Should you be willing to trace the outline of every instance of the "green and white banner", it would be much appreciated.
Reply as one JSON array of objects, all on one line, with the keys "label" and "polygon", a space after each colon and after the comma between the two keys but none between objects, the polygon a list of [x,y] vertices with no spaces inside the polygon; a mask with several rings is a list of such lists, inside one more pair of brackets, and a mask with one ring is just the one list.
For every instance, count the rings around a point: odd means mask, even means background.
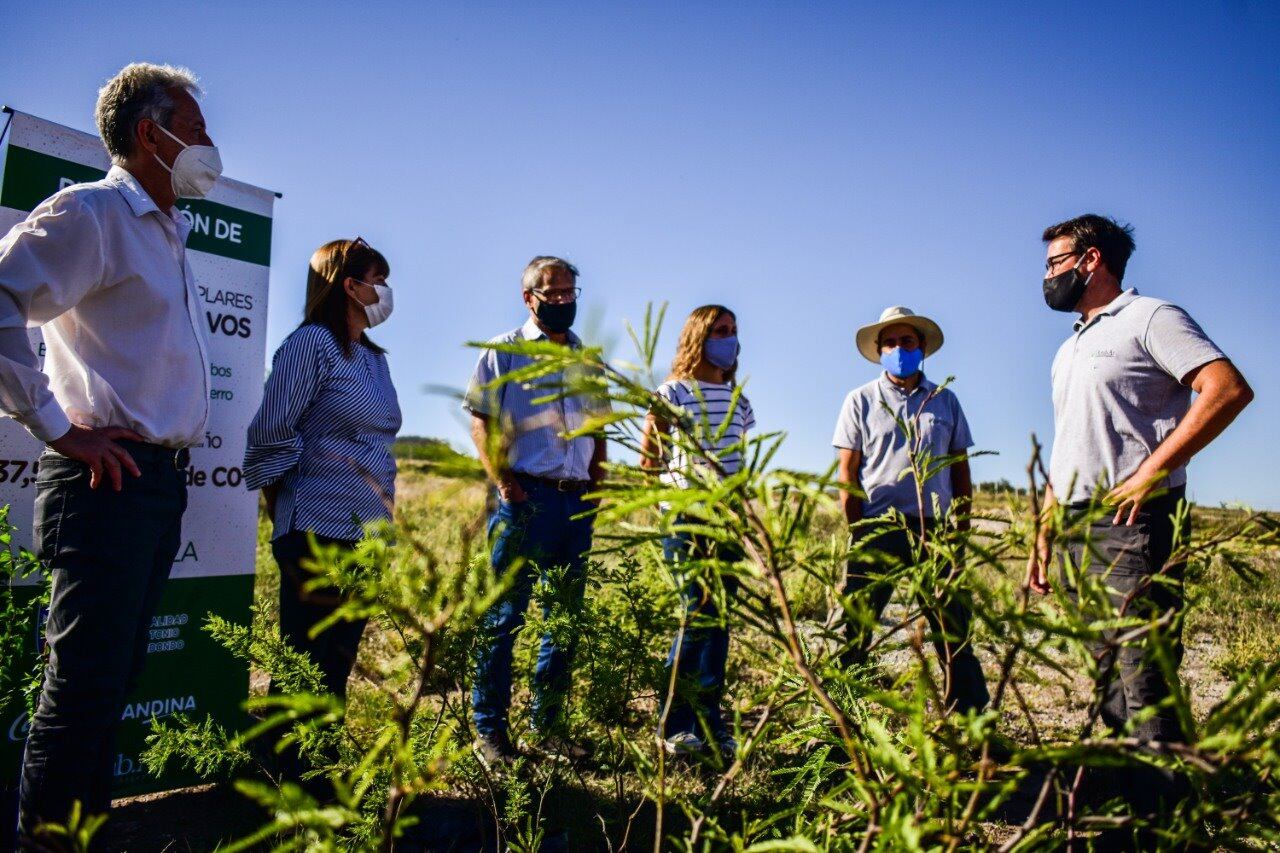
[{"label": "green and white banner", "polygon": [[[151,720],[180,712],[199,719],[208,714],[226,725],[238,726],[244,717],[241,705],[248,692],[248,673],[200,630],[210,612],[241,623],[247,622],[253,594],[258,497],[243,488],[241,468],[247,427],[259,403],[263,385],[273,192],[223,177],[205,200],[180,200],[178,206],[193,227],[186,246],[202,300],[200,321],[208,332],[211,379],[210,418],[203,444],[192,449],[187,475],[189,503],[183,522],[183,539],[161,604],[151,623],[146,668],[142,681],[124,709],[115,767],[117,796],[177,787],[192,780],[176,774],[158,780],[144,772],[137,759]],[[5,147],[0,152],[0,235],[24,218],[30,210],[64,186],[102,178],[110,163],[98,137],[14,111]],[[30,547],[36,463],[43,446],[11,419],[0,419],[0,504],[9,504],[18,546]],[[3,723],[0,742],[0,788],[15,784],[27,725],[23,707],[0,707]],[[39,329],[31,329],[31,337],[43,357]],[[122,347],[146,347],[147,341],[120,341]],[[38,653],[38,638],[33,635],[29,654]]]}]

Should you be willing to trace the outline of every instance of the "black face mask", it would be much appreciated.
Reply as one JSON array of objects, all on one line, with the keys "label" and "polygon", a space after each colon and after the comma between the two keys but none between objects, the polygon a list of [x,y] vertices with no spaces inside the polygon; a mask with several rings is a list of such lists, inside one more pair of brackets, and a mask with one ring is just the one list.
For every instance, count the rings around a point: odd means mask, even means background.
[{"label": "black face mask", "polygon": [[1055,276],[1043,279],[1043,293],[1046,304],[1053,310],[1065,312],[1073,311],[1082,298],[1092,276],[1082,276],[1078,269],[1079,261],[1076,266]]},{"label": "black face mask", "polygon": [[571,328],[576,317],[577,301],[565,303],[552,303],[539,300],[535,312],[538,322],[548,331],[555,334],[563,334]]}]

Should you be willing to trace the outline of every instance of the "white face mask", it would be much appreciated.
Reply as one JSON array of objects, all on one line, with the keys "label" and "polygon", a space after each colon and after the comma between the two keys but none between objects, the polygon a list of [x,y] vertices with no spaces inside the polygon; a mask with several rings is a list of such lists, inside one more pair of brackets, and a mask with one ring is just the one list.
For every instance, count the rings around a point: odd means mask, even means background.
[{"label": "white face mask", "polygon": [[159,129],[183,147],[175,159],[172,167],[167,166],[158,156],[153,153],[154,158],[170,172],[173,191],[179,198],[204,198],[215,184],[223,169],[219,152],[216,146],[188,145],[157,123]]},{"label": "white face mask", "polygon": [[376,326],[387,320],[393,311],[394,305],[393,292],[392,288],[384,284],[377,284],[362,281],[361,283],[373,288],[378,297],[376,301],[369,305],[362,305],[370,327]]}]

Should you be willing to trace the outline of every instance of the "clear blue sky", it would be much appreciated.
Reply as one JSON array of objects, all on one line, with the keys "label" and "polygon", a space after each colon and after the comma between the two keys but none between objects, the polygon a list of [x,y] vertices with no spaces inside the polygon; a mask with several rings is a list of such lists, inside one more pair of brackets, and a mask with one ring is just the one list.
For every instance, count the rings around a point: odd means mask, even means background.
[{"label": "clear blue sky", "polygon": [[936,379],[952,374],[979,445],[1001,455],[974,461],[977,478],[1021,480],[1032,432],[1052,436],[1048,365],[1072,318],[1045,309],[1039,291],[1044,225],[1089,210],[1133,222],[1138,243],[1127,283],[1184,305],[1239,365],[1259,393],[1256,403],[1191,469],[1192,494],[1201,502],[1240,501],[1280,509],[1280,467],[1274,445],[1280,406],[1274,343],[1280,318],[1276,273],[1280,252],[1280,13],[1271,2],[922,4],[298,3],[11,3],[0,32],[0,102],[76,127],[91,130],[96,87],[128,60],[188,64],[207,86],[204,110],[230,176],[282,191],[275,227],[269,344],[272,350],[299,319],[307,258],[331,237],[362,235],[389,256],[397,313],[374,337],[389,347],[408,432],[465,440],[454,403],[423,392],[427,384],[463,385],[476,356],[460,343],[504,332],[522,321],[518,273],[534,253],[563,254],[581,266],[584,308],[610,334],[642,315],[646,300],[667,300],[676,323],[696,304],[723,301],[738,312],[748,388],[762,427],[789,431],[783,464],[814,469],[829,463],[832,424],[844,393],[875,373],[853,350],[853,331],[892,303],[930,314],[944,326],[948,344],[925,368]]}]

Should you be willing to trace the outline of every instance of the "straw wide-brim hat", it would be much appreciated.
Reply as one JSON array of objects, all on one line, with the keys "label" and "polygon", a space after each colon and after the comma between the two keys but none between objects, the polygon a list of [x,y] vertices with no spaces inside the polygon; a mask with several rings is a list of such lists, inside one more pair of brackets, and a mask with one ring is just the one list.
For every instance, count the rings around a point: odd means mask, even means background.
[{"label": "straw wide-brim hat", "polygon": [[880,360],[878,337],[881,329],[901,322],[915,327],[922,337],[921,346],[925,356],[931,356],[942,346],[944,339],[942,331],[938,324],[929,318],[916,314],[908,308],[901,306],[895,306],[884,309],[878,322],[860,328],[856,335],[856,345],[860,353],[871,362],[879,364]]}]

